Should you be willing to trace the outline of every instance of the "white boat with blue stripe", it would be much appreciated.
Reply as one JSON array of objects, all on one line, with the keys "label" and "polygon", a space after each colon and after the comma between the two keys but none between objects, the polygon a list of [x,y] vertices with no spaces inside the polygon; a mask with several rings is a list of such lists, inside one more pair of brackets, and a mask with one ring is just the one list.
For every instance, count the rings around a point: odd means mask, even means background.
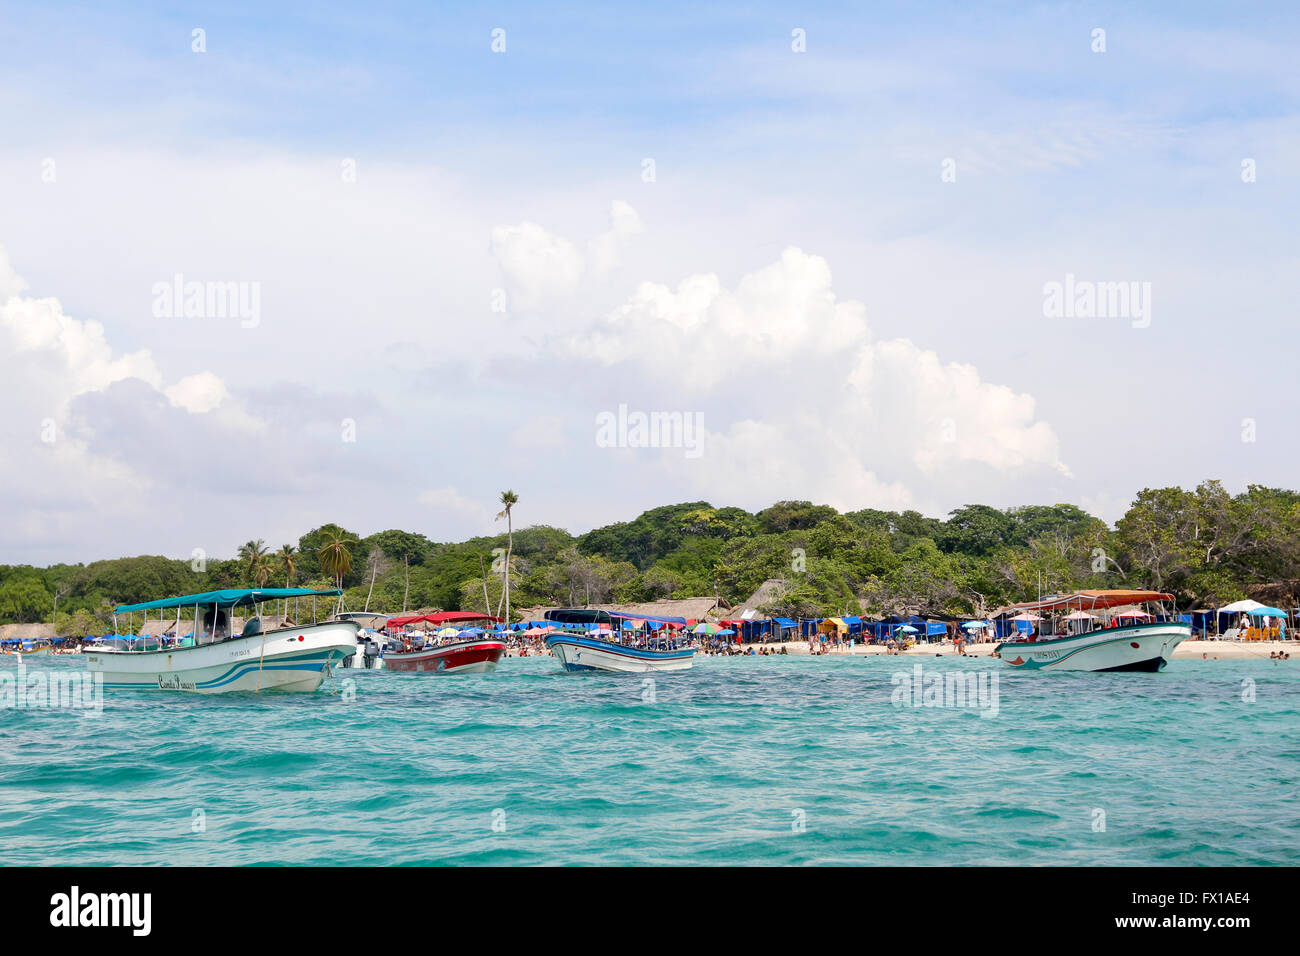
[{"label": "white boat with blue stripe", "polygon": [[[318,591],[301,588],[221,590],[117,607],[114,612],[115,630],[121,614],[132,616],[128,632],[134,632],[134,613],[176,608],[177,614],[174,635],[160,638],[119,638],[106,647],[87,652],[87,668],[103,674],[104,690],[157,690],[209,694],[270,691],[315,692],[334,666],[355,654],[358,623],[342,619],[300,626],[289,621],[272,630],[263,631],[258,615],[246,620],[240,634],[231,635],[231,610],[280,599],[341,595],[339,590]],[[182,610],[193,608],[193,631],[181,638]]]},{"label": "white boat with blue stripe", "polygon": [[694,637],[684,631],[687,621],[683,618],[643,616],[597,609],[571,608],[547,611],[544,618],[557,626],[544,639],[552,654],[567,671],[592,670],[631,673],[664,672],[690,669],[696,652]]}]

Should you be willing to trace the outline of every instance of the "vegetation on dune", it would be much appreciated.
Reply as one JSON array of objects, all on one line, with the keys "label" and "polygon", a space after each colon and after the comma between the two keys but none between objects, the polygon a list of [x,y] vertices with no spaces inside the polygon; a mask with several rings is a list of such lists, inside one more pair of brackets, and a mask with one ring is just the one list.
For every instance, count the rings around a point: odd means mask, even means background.
[{"label": "vegetation on dune", "polygon": [[57,605],[58,627],[64,634],[100,630],[114,605],[219,588],[255,586],[344,587],[346,608],[392,612],[434,607],[507,613],[538,605],[576,605],[715,595],[737,604],[771,581],[760,610],[789,617],[866,612],[981,616],[998,606],[1056,591],[1094,587],[1149,587],[1174,592],[1182,607],[1218,605],[1244,597],[1250,584],[1300,580],[1300,492],[1255,486],[1233,497],[1215,480],[1192,489],[1144,489],[1114,528],[1072,505],[1030,506],[1002,510],[978,504],[957,508],[944,519],[869,509],[845,513],[807,501],[782,501],[756,513],[697,501],[665,506],[579,536],[545,525],[512,527],[520,496],[508,490],[499,497],[504,534],[440,544],[420,533],[392,528],[364,537],[333,523],[320,526],[274,552],[260,539],[249,540],[232,558],[200,564],[150,555],[44,568],[0,565],[0,623],[49,622]]}]

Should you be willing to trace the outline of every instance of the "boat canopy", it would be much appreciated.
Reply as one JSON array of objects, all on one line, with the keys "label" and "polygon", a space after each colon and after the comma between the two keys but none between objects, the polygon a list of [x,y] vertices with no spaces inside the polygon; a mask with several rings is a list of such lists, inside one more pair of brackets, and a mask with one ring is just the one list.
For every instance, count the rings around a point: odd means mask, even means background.
[{"label": "boat canopy", "polygon": [[489,621],[501,623],[502,619],[481,612],[455,611],[441,611],[422,615],[395,616],[388,619],[387,627],[401,627],[418,623],[427,623],[433,625],[437,625],[475,621]]},{"label": "boat canopy", "polygon": [[113,613],[124,613],[157,609],[197,606],[216,606],[226,608],[253,605],[264,601],[306,596],[338,596],[342,594],[340,589],[318,590],[303,588],[265,588],[261,589],[229,589],[206,592],[117,607]]},{"label": "boat canopy", "polygon": [[591,608],[557,608],[545,612],[546,621],[565,623],[595,623],[610,624],[617,620],[637,620],[676,625],[682,627],[687,626],[687,619],[680,617],[645,615]]},{"label": "boat canopy", "polygon": [[1146,602],[1174,602],[1174,594],[1156,591],[1116,589],[1114,590],[1086,590],[1045,598],[1039,601],[1016,604],[1010,607],[1026,610],[1042,610],[1055,612],[1067,610],[1096,610]]}]

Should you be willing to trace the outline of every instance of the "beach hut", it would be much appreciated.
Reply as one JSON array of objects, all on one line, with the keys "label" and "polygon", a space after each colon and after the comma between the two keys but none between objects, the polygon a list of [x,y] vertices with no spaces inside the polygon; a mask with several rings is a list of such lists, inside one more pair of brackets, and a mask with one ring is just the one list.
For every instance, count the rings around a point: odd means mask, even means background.
[{"label": "beach hut", "polygon": [[779,617],[771,619],[771,629],[774,639],[782,642],[798,640],[799,624],[793,619]]}]

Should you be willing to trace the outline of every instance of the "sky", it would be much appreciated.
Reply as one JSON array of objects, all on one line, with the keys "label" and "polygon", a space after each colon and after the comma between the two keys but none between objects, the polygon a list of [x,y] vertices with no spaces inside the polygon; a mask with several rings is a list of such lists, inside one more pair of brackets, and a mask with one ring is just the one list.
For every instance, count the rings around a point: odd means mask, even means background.
[{"label": "sky", "polygon": [[507,487],[520,495],[514,521],[581,531],[690,499],[757,510],[782,499],[943,515],[966,504],[1074,503],[1113,523],[1140,489],[1220,479],[1234,492],[1254,483],[1293,488],[1300,452],[1295,365],[1300,159],[1300,9],[1291,4],[905,4],[616,4],[138,4],[119,12],[79,4],[0,2],[0,563],[76,562],[131,554],[228,555],[249,538],[279,546],[330,520],[363,535],[397,526],[444,542],[502,530],[496,499]]}]

